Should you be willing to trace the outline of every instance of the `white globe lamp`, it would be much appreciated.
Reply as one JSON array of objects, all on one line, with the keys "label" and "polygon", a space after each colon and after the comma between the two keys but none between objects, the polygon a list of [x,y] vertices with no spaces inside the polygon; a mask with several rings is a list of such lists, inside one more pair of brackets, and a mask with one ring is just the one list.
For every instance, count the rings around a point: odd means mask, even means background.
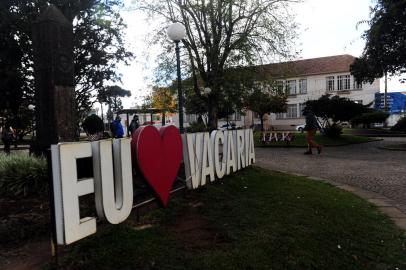
[{"label": "white globe lamp", "polygon": [[167,34],[170,39],[175,42],[177,42],[185,38],[186,36],[186,30],[183,24],[179,23],[172,23],[167,29]]}]

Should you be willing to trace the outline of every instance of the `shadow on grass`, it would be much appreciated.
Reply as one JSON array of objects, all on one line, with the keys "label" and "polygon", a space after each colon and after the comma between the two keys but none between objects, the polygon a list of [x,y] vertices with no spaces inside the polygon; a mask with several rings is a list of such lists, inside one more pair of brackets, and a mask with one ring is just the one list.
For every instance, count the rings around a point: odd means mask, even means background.
[{"label": "shadow on grass", "polygon": [[109,226],[109,229],[72,246],[60,265],[61,269],[398,269],[403,269],[406,264],[406,239],[403,232],[397,229],[387,217],[378,212],[374,206],[351,194],[337,189],[328,184],[314,181],[299,177],[272,172],[254,167],[225,178],[200,189],[189,193],[186,198],[176,198],[171,200],[168,209],[157,210],[144,217],[143,223],[152,225],[138,231],[131,221],[119,226]]}]

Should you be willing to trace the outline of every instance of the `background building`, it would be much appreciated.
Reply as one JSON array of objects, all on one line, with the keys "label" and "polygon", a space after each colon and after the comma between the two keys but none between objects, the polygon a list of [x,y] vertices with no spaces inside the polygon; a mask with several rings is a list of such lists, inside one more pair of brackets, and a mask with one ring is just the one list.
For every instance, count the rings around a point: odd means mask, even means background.
[{"label": "background building", "polygon": [[[279,82],[288,94],[288,107],[286,113],[272,114],[267,119],[269,128],[290,130],[296,125],[304,124],[304,118],[302,114],[302,110],[306,101],[318,99],[325,94],[337,95],[347,98],[365,105],[370,104],[372,105],[375,99],[375,94],[380,92],[380,85],[379,80],[375,80],[372,84],[358,84],[350,73],[350,65],[354,62],[355,56],[347,55],[334,56],[294,61],[282,63],[271,64],[264,67],[269,70],[270,76]],[[247,119],[254,119],[255,124],[259,122],[255,117],[247,117]]]}]

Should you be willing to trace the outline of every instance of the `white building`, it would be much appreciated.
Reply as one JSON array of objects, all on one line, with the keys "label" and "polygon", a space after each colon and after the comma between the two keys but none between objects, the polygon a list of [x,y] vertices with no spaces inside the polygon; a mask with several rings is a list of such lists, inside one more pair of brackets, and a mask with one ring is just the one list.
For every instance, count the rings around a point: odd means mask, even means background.
[{"label": "white building", "polygon": [[[354,62],[355,56],[347,55],[334,56],[294,61],[267,65],[263,66],[269,75],[283,86],[288,95],[288,108],[286,113],[276,114],[272,114],[266,118],[265,125],[267,129],[287,130],[291,129],[296,125],[304,124],[304,118],[302,114],[302,110],[306,101],[311,100],[315,100],[326,94],[338,95],[366,105],[374,103],[375,93],[380,93],[380,85],[379,80],[375,80],[372,84],[357,84],[350,72],[350,65]],[[255,123],[259,123],[259,119],[256,118],[252,112],[248,112],[246,116],[245,126]]]}]

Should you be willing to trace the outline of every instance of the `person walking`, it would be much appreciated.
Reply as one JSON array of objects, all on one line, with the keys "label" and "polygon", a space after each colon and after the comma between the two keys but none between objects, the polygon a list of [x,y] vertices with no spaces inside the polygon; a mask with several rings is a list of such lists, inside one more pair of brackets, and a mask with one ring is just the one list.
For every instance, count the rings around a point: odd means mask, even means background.
[{"label": "person walking", "polygon": [[139,121],[138,115],[134,115],[134,116],[130,124],[129,129],[131,135],[133,135],[133,134],[138,128],[140,126]]},{"label": "person walking", "polygon": [[316,148],[319,155],[322,151],[322,146],[314,141],[314,137],[317,131],[320,127],[316,118],[313,112],[309,109],[305,109],[303,113],[305,117],[306,121],[306,125],[305,125],[304,129],[306,132],[306,138],[308,146],[308,150],[303,154],[307,155],[311,155],[312,153],[312,148]]},{"label": "person walking", "polygon": [[10,150],[13,139],[13,134],[9,125],[4,125],[6,126],[1,127],[1,137],[4,147],[4,151],[7,155],[10,154]]},{"label": "person walking", "polygon": [[117,116],[113,122],[112,123],[112,134],[114,138],[123,138],[124,132],[124,131],[123,127],[121,123],[121,119],[120,116],[117,115]]}]

